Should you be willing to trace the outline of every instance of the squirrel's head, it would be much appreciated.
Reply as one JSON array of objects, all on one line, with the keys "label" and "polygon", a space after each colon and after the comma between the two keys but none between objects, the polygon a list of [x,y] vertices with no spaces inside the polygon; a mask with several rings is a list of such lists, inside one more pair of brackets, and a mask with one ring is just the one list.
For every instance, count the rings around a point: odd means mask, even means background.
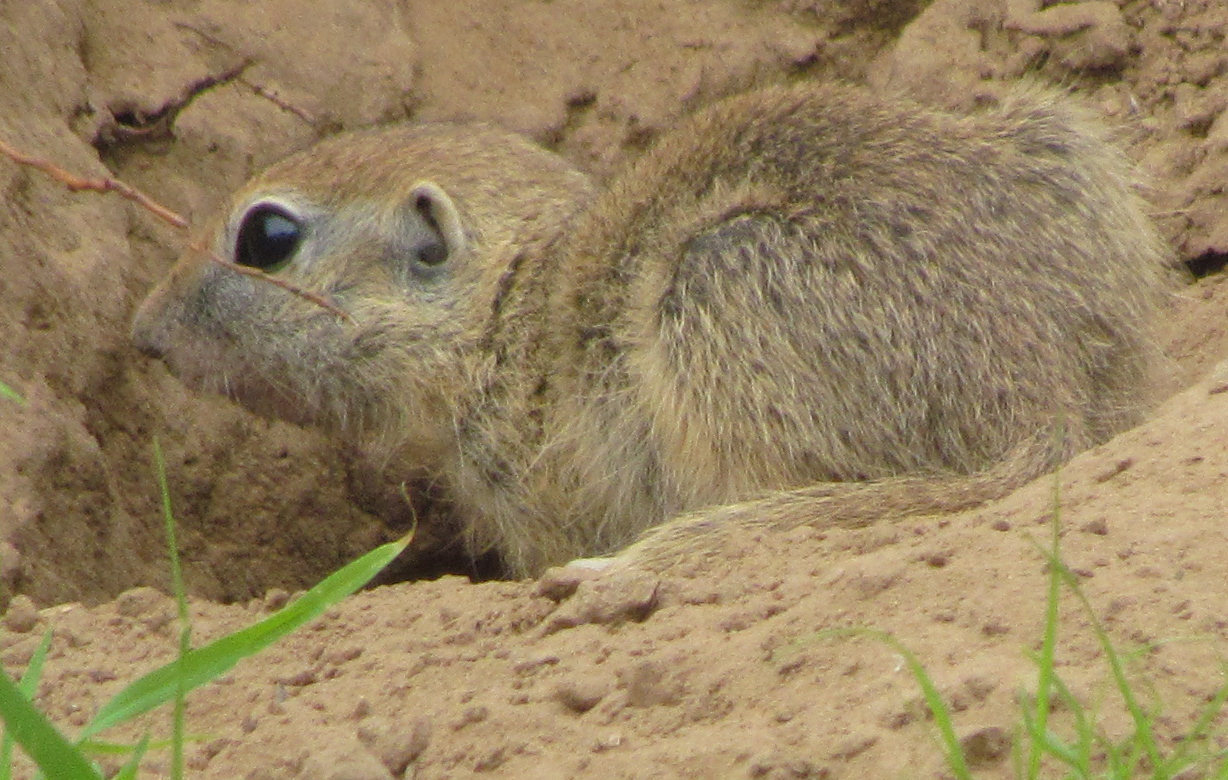
[{"label": "squirrel's head", "polygon": [[[436,124],[366,131],[336,137],[274,165],[233,195],[137,311],[131,332],[139,349],[162,360],[189,386],[225,394],[258,413],[371,439],[430,447],[447,434],[484,361],[480,346],[502,278],[517,255],[549,239],[590,193],[589,181],[558,158],[517,136],[486,127]],[[218,263],[214,257],[260,271],[330,305]]]}]

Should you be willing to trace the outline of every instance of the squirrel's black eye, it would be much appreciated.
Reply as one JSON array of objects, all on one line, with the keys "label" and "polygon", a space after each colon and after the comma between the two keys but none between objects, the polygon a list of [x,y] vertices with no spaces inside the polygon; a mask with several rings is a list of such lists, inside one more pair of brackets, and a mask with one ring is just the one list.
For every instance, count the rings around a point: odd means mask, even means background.
[{"label": "squirrel's black eye", "polygon": [[265,271],[275,270],[289,260],[298,248],[302,237],[302,229],[298,220],[283,209],[274,205],[262,204],[250,209],[244,216],[238,232],[235,250],[235,262],[241,265],[252,267]]}]

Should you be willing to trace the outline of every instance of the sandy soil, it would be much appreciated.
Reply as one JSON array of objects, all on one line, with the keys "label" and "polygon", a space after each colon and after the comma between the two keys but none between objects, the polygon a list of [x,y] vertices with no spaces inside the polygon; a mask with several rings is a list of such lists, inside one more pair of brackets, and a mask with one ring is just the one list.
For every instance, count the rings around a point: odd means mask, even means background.
[{"label": "sandy soil", "polygon": [[[29,401],[0,407],[0,593],[11,602],[2,622],[0,662],[19,672],[46,628],[55,638],[39,703],[70,732],[125,683],[170,656],[175,640],[150,450],[154,435],[165,445],[199,642],[243,626],[349,559],[405,530],[414,510],[425,517],[419,540],[392,575],[420,579],[365,591],[312,627],[193,696],[190,776],[203,778],[684,777],[820,778],[943,777],[941,755],[914,682],[894,652],[869,639],[815,639],[820,630],[865,625],[891,631],[920,656],[951,703],[984,777],[1006,777],[1014,700],[1031,679],[1025,652],[1038,643],[1046,574],[1033,540],[1045,540],[1059,481],[1064,552],[1116,643],[1135,651],[1129,671],[1163,708],[1161,734],[1178,739],[1223,678],[1226,474],[1228,470],[1228,288],[1219,269],[1228,251],[1228,9],[1218,0],[1090,1],[1040,9],[1040,1],[740,0],[408,0],[395,4],[324,0],[304,14],[301,2],[225,0],[0,0],[0,138],[87,175],[114,174],[195,218],[260,166],[338,129],[406,119],[483,118],[523,131],[600,176],[637,153],[677,116],[724,94],[771,81],[836,77],[901,88],[936,101],[972,102],[1029,73],[1070,86],[1123,127],[1132,153],[1153,176],[1157,217],[1181,258],[1204,276],[1172,302],[1170,398],[1147,423],[1002,501],[962,515],[883,522],[872,529],[764,535],[653,580],[583,584],[568,598],[532,582],[470,582],[488,567],[463,560],[451,544],[447,516],[423,489],[412,511],[356,452],[342,451],[314,433],[258,420],[221,401],[193,396],[127,344],[127,322],[136,301],[177,255],[182,238],[117,198],[70,193],[38,174],[0,160],[0,377]],[[1112,734],[1127,728],[1085,618],[1067,602],[1059,669],[1076,695],[1097,708]]]}]

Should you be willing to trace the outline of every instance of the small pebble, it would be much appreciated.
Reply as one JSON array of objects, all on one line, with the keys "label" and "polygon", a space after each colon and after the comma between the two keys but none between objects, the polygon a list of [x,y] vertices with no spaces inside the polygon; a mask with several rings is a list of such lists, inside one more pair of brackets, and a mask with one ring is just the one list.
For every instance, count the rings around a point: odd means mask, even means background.
[{"label": "small pebble", "polygon": [[18,595],[12,599],[3,618],[0,622],[6,630],[16,633],[25,633],[30,631],[37,625],[39,618],[39,613],[35,604],[28,596]]},{"label": "small pebble", "polygon": [[1089,534],[1104,536],[1108,534],[1108,530],[1107,521],[1102,518],[1089,521],[1081,526],[1082,531]]},{"label": "small pebble", "polygon": [[392,775],[399,777],[405,773],[407,767],[420,756],[430,743],[432,729],[429,720],[422,718],[399,722],[382,715],[374,715],[367,718],[357,731],[358,738]]},{"label": "small pebble", "polygon": [[168,605],[169,597],[150,587],[138,587],[126,591],[120,594],[115,601],[116,612],[120,615],[131,618],[135,618],[148,615]]},{"label": "small pebble", "polygon": [[489,716],[489,711],[487,707],[479,705],[467,707],[463,712],[461,716],[452,726],[454,731],[459,731],[468,726],[479,723],[486,720]]},{"label": "small pebble", "polygon": [[627,685],[627,703],[632,706],[643,707],[677,704],[681,697],[681,686],[669,675],[665,666],[658,662],[646,661],[637,665],[628,676]]},{"label": "small pebble", "polygon": [[264,600],[264,607],[266,611],[272,612],[282,608],[290,602],[290,595],[286,590],[275,588],[266,593]]},{"label": "small pebble", "polygon": [[299,776],[313,780],[393,780],[393,775],[382,763],[363,746],[350,737],[348,741],[324,739],[315,744],[312,752],[307,756]]},{"label": "small pebble", "polygon": [[604,680],[593,677],[576,677],[557,684],[553,696],[568,709],[578,714],[587,712],[597,705],[610,692],[610,685]]},{"label": "small pebble", "polygon": [[1011,741],[1009,734],[1002,728],[995,726],[990,726],[975,730],[960,738],[960,744],[968,764],[973,768],[985,768],[999,763],[1010,753]]}]

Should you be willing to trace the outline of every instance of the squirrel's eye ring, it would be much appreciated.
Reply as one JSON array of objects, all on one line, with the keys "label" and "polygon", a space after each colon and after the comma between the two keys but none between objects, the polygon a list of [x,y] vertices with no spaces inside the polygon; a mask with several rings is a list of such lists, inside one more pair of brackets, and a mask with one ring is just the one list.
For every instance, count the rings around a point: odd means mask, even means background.
[{"label": "squirrel's eye ring", "polygon": [[289,261],[299,247],[302,236],[302,227],[298,219],[282,208],[271,204],[260,204],[250,209],[244,216],[238,231],[234,258],[236,263],[266,271],[274,271]]}]

